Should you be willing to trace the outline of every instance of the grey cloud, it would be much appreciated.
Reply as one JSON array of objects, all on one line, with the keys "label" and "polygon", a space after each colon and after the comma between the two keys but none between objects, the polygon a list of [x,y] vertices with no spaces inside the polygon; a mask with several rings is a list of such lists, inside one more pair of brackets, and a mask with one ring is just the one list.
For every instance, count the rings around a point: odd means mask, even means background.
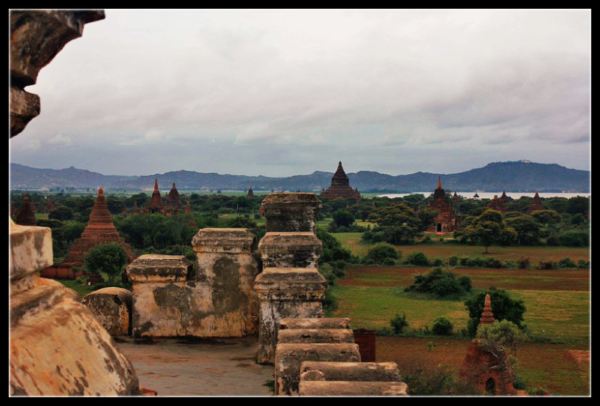
[{"label": "grey cloud", "polygon": [[[180,164],[191,170],[273,175],[284,175],[334,169],[337,160],[360,169],[404,173],[413,171],[460,170],[493,161],[522,158],[586,168],[589,135],[591,12],[584,10],[493,11],[351,10],[247,10],[147,11],[107,10],[107,19],[86,26],[84,36],[70,43],[41,73],[37,85],[30,88],[42,97],[42,112],[20,136],[10,141],[12,161],[58,167],[74,165],[109,173],[137,174],[171,169]],[[103,160],[95,155],[104,150]]]}]

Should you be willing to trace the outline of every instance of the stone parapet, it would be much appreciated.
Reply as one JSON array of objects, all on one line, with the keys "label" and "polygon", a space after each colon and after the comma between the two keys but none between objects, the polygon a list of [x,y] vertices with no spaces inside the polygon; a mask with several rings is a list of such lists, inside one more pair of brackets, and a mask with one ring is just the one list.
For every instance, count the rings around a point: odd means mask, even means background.
[{"label": "stone parapet", "polygon": [[398,369],[398,365],[394,362],[334,362],[312,361],[306,361],[302,363],[300,370],[301,381],[397,381],[401,381],[401,377]]},{"label": "stone parapet", "polygon": [[166,283],[185,282],[190,271],[191,264],[182,256],[146,254],[139,257],[127,266],[126,272],[129,280],[135,284],[144,283]]},{"label": "stone parapet", "polygon": [[322,243],[313,232],[267,232],[258,245],[264,267],[316,268],[320,257],[322,253]]},{"label": "stone parapet", "polygon": [[280,320],[279,328],[282,329],[350,329],[350,318],[284,318]]},{"label": "stone parapet", "polygon": [[126,289],[115,287],[108,287],[93,292],[87,295],[83,298],[82,303],[87,306],[96,318],[109,333],[112,336],[122,336],[130,334],[131,321],[132,295],[130,291]]},{"label": "stone parapet", "polygon": [[309,361],[360,362],[360,354],[357,344],[341,343],[332,344],[312,343],[282,343],[277,345],[275,359],[275,395],[292,395],[298,393],[300,378],[300,370],[302,362]]},{"label": "stone parapet", "polygon": [[233,254],[240,253],[251,253],[255,236],[248,230],[244,228],[204,228],[199,230],[192,240],[192,247],[197,254],[212,253],[229,253]]},{"label": "stone parapet", "polygon": [[314,193],[281,193],[272,193],[263,199],[261,204],[260,211],[266,218],[266,232],[300,232],[305,231],[316,232],[316,216],[322,204]]},{"label": "stone parapet", "polygon": [[139,337],[170,337],[183,336],[206,337],[241,337],[255,333],[258,325],[258,302],[254,286],[254,280],[259,270],[251,250],[254,236],[245,229],[201,229],[194,238],[194,248],[197,253],[197,265],[194,270],[183,256],[145,255],[132,262],[127,269],[128,278],[133,282],[133,335]]},{"label": "stone parapet", "polygon": [[325,295],[326,281],[322,275],[314,268],[265,268],[261,274],[256,278],[254,287],[257,293],[260,304],[258,329],[259,333],[259,348],[257,356],[257,363],[273,363],[279,322],[284,318],[312,318],[321,317],[323,313],[322,301]]},{"label": "stone parapet", "polygon": [[407,396],[408,385],[403,382],[367,382],[345,381],[302,381],[299,385],[299,395],[302,396]]},{"label": "stone parapet", "polygon": [[354,338],[352,330],[348,329],[281,329],[281,326],[278,332],[277,344],[284,343],[354,343]]}]

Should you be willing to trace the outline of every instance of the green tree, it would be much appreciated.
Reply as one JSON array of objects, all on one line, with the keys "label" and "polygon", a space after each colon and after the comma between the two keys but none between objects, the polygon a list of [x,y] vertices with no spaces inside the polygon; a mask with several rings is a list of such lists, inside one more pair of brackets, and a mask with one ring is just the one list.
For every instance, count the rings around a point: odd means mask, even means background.
[{"label": "green tree", "polygon": [[517,235],[516,240],[519,245],[534,245],[539,243],[540,235],[540,227],[533,217],[528,215],[519,215],[521,216],[511,218],[506,220],[506,223],[516,231]]},{"label": "green tree", "polygon": [[355,219],[351,212],[347,210],[343,209],[342,210],[338,210],[333,213],[333,221],[336,227],[348,227],[352,225],[354,223]]},{"label": "green tree", "polygon": [[384,243],[380,243],[369,249],[369,250],[363,261],[364,263],[371,264],[393,265],[400,259],[400,255],[393,245]]},{"label": "green tree", "polygon": [[409,324],[406,318],[406,316],[404,313],[401,315],[397,314],[394,318],[390,320],[390,325],[392,328],[393,333],[396,335],[400,335]]},{"label": "green tree", "polygon": [[127,257],[125,252],[121,246],[115,243],[110,243],[97,246],[91,249],[86,256],[84,262],[85,269],[89,273],[93,273],[106,274],[111,285],[119,285],[118,279],[122,274],[123,268],[127,262]]},{"label": "green tree", "polygon": [[51,219],[59,220],[63,221],[66,220],[71,220],[73,217],[73,210],[72,210],[68,207],[64,206],[60,206],[55,209],[49,213],[48,218]]}]

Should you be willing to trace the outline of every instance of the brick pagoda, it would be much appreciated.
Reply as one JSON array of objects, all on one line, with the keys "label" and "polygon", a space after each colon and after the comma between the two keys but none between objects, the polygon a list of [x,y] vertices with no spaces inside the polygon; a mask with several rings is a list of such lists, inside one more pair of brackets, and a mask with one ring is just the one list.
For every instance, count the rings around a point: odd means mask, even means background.
[{"label": "brick pagoda", "polygon": [[[467,353],[460,371],[461,378],[473,386],[480,394],[497,395],[516,395],[517,393],[513,385],[514,375],[507,358],[507,354],[501,347],[494,351],[482,346],[479,339],[475,339],[471,343],[467,350]],[[495,321],[492,310],[491,303],[491,298],[488,292],[485,297],[484,308],[480,320],[480,325],[491,324]]]},{"label": "brick pagoda", "polygon": [[112,216],[108,209],[104,195],[104,191],[101,186],[98,190],[97,198],[90,215],[88,223],[80,238],[74,242],[61,266],[71,268],[83,265],[85,257],[89,250],[96,246],[109,243],[117,243],[124,249],[129,261],[133,259],[132,251],[130,246],[122,240],[112,221]]},{"label": "brick pagoda", "polygon": [[340,161],[337,169],[332,178],[331,185],[328,189],[324,190],[320,195],[321,198],[329,200],[341,199],[348,200],[360,200],[361,196],[357,189],[352,189],[349,184],[349,179],[342,166],[342,162]]},{"label": "brick pagoda", "polygon": [[450,201],[446,196],[446,194],[442,186],[441,177],[438,177],[438,183],[433,195],[433,200],[428,207],[438,213],[434,219],[433,224],[429,227],[427,231],[441,233],[452,232],[456,230],[457,226],[456,216]]},{"label": "brick pagoda", "polygon": [[148,210],[151,213],[161,213],[163,209],[161,195],[158,187],[158,183],[157,179],[155,179],[154,188]]}]

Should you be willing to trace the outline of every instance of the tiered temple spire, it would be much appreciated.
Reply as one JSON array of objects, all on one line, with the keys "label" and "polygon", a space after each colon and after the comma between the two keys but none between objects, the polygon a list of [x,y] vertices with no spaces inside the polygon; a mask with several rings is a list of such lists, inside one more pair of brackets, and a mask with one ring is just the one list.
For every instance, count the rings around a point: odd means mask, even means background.
[{"label": "tiered temple spire", "polygon": [[480,324],[491,324],[495,321],[492,310],[491,303],[491,297],[489,293],[487,293],[485,297],[484,303],[484,307],[480,320]]},{"label": "tiered temple spire", "polygon": [[339,161],[337,169],[332,178],[331,182],[331,186],[320,194],[321,198],[330,200],[339,199],[360,200],[361,197],[359,191],[351,188],[349,183],[349,179],[344,170],[341,161]]},{"label": "tiered temple spire", "polygon": [[133,258],[132,251],[129,245],[122,240],[113,223],[112,216],[106,204],[103,187],[101,186],[98,190],[96,200],[91,212],[87,225],[79,239],[74,242],[69,251],[65,260],[62,265],[69,267],[82,266],[84,262],[85,257],[90,249],[96,246],[113,242],[119,244],[124,250],[129,260]]},{"label": "tiered temple spire", "polygon": [[151,199],[149,207],[149,211],[152,213],[161,212],[162,210],[162,201],[160,193],[158,186],[158,182],[155,178],[154,188]]}]

